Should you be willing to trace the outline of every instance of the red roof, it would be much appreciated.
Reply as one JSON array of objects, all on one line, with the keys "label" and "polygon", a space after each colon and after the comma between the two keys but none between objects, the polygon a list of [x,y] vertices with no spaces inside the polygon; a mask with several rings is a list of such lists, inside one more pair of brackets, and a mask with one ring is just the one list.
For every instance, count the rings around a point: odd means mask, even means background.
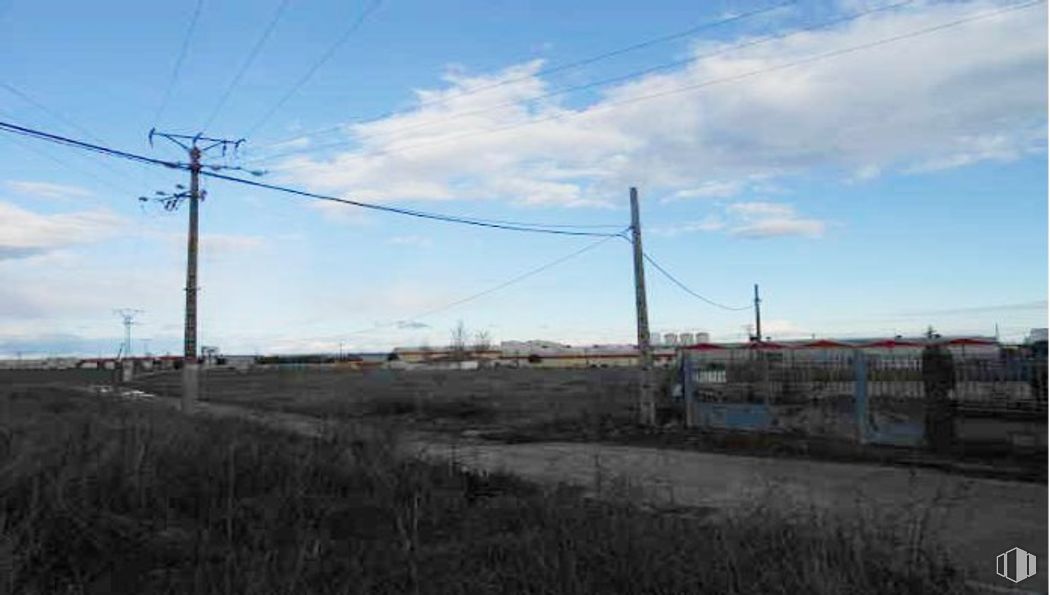
[{"label": "red roof", "polygon": [[768,341],[763,341],[761,342],[752,342],[746,345],[747,348],[752,349],[784,349],[788,347],[785,345]]},{"label": "red roof", "polygon": [[852,348],[854,345],[842,342],[826,339],[821,339],[798,346],[798,348]]},{"label": "red roof", "polygon": [[684,349],[691,350],[703,351],[714,350],[722,350],[726,348],[725,346],[712,343],[698,343],[693,345],[685,346]]},{"label": "red roof", "polygon": [[907,347],[919,347],[923,344],[895,339],[887,339],[862,345],[859,347],[872,348],[884,348]]},{"label": "red roof", "polygon": [[996,341],[992,340],[975,338],[958,338],[947,341],[947,344],[952,345],[959,345],[963,346],[968,345],[980,345],[984,346],[991,345],[995,345]]}]

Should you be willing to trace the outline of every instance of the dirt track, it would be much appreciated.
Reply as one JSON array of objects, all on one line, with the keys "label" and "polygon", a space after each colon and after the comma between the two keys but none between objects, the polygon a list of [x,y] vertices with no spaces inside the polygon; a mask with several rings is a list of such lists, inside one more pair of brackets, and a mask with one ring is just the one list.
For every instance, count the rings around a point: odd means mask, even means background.
[{"label": "dirt track", "polygon": [[[928,520],[927,536],[944,544],[955,558],[971,571],[974,579],[990,590],[1014,587],[995,575],[995,555],[1017,546],[1047,561],[1047,485],[961,477],[930,470],[913,470],[883,466],[764,458],[638,447],[577,443],[500,444],[468,438],[454,439],[442,435],[416,434],[407,437],[402,446],[409,453],[485,471],[507,471],[537,482],[560,482],[603,493],[613,484],[644,502],[658,506],[711,507],[725,511],[764,495],[788,509],[812,506],[832,513],[857,514],[858,509],[914,519],[926,515]],[[200,403],[200,414],[245,418],[308,435],[319,435],[325,425],[321,419],[300,415],[258,411],[236,406]],[[1024,592],[1047,592],[1046,573],[1023,582]],[[175,400],[161,399],[172,406]]]}]

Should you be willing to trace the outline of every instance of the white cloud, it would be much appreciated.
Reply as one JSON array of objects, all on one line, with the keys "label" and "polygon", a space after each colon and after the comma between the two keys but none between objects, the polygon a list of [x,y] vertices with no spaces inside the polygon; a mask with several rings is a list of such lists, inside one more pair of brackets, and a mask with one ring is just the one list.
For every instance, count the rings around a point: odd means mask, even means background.
[{"label": "white cloud", "polygon": [[[711,52],[743,40],[697,46],[695,61],[680,69],[651,75],[608,89],[590,106],[569,108],[560,96],[529,102],[553,88],[538,75],[540,61],[511,67],[493,75],[447,74],[447,88],[417,91],[418,109],[374,122],[348,126],[357,148],[323,159],[297,156],[283,163],[284,178],[323,191],[352,192],[364,201],[490,199],[535,205],[590,206],[621,202],[625,187],[640,186],[644,195],[731,197],[743,179],[772,179],[812,171],[837,171],[846,179],[896,171],[915,172],[992,160],[1008,160],[1046,147],[1046,7],[1017,11],[791,68],[783,65],[832,51],[875,42],[990,11],[1000,5],[980,1],[915,4],[896,10],[876,13],[838,27],[794,35],[715,56]],[[797,222],[764,225],[765,233],[788,230],[815,235],[818,226]],[[483,87],[490,89],[469,96],[462,92]]]},{"label": "white cloud", "polygon": [[727,223],[724,220],[714,215],[710,215],[702,220],[686,222],[672,225],[654,226],[647,230],[656,235],[671,237],[687,233],[698,232],[709,232],[718,231],[724,229]]},{"label": "white cloud", "polygon": [[737,181],[726,181],[712,180],[703,183],[696,187],[677,191],[671,197],[680,199],[691,198],[726,198],[738,195],[744,189],[744,183]]},{"label": "white cloud", "polygon": [[757,201],[732,203],[724,207],[722,215],[709,215],[703,219],[676,224],[650,227],[649,231],[654,234],[671,237],[687,233],[724,231],[730,235],[748,238],[761,238],[783,236],[799,236],[817,238],[822,236],[826,228],[825,221],[799,216],[793,206],[789,204]]},{"label": "white cloud", "polygon": [[113,213],[105,211],[89,211],[54,214],[40,214],[27,210],[6,202],[0,202],[0,260],[38,255],[57,249],[72,245],[102,240],[113,235],[125,222]]},{"label": "white cloud", "polygon": [[749,238],[761,238],[783,236],[801,236],[815,238],[821,237],[825,231],[826,225],[823,221],[799,217],[791,205],[781,203],[759,202],[742,202],[726,206],[727,213],[736,217],[737,222],[728,229],[731,235]]},{"label": "white cloud", "polygon": [[92,192],[86,189],[80,187],[47,182],[33,181],[22,181],[12,180],[6,182],[6,186],[13,191],[21,194],[48,199],[57,199],[80,198],[92,196]]}]

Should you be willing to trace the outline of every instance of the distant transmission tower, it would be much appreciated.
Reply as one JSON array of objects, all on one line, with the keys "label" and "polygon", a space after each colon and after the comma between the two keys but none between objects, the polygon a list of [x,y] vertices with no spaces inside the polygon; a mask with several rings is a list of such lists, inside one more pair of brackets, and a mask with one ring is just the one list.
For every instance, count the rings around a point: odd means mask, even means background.
[{"label": "distant transmission tower", "polygon": [[120,355],[121,359],[131,356],[132,349],[131,332],[131,327],[136,324],[134,317],[145,312],[137,309],[117,309],[112,312],[122,318],[124,329],[124,340],[120,350]]}]

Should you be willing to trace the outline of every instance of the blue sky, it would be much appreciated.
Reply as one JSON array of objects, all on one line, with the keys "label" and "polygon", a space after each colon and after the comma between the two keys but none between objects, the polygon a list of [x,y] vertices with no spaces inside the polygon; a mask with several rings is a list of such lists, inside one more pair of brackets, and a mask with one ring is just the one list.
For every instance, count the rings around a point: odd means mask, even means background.
[{"label": "blue sky", "polygon": [[[945,333],[1000,333],[1012,341],[1047,323],[1047,17],[1044,4],[1006,12],[1012,4],[984,1],[887,3],[855,1],[809,3],[745,2],[387,2],[288,2],[264,44],[205,133],[249,139],[241,155],[220,162],[267,169],[265,181],[382,204],[499,219],[626,226],[628,187],[639,187],[646,251],[695,291],[730,307],[748,304],[753,282],[762,285],[764,330],[775,338],[917,334],[931,324]],[[374,350],[415,343],[444,344],[457,320],[498,340],[541,338],[575,343],[630,342],[635,337],[630,247],[616,238],[514,286],[428,316],[417,316],[492,287],[597,241],[473,228],[370,212],[209,180],[202,210],[201,343],[232,352]],[[140,205],[136,197],[185,182],[185,175],[3,134],[0,150],[0,356],[115,352],[122,331],[114,308],[141,308],[135,350],[180,352],[186,215]],[[204,1],[176,77],[172,77],[196,3],[109,2],[53,4],[0,0],[0,119],[167,159],[182,158],[174,146],[145,142],[150,127],[187,134],[200,131],[283,2]],[[752,314],[715,308],[688,295],[648,268],[652,331],[706,331],[725,341],[745,338]],[[294,85],[367,12],[363,21],[300,88]],[[592,62],[589,58],[695,28],[694,32]],[[567,93],[560,90],[618,77],[621,81]],[[698,27],[750,13],[720,26]]]}]

